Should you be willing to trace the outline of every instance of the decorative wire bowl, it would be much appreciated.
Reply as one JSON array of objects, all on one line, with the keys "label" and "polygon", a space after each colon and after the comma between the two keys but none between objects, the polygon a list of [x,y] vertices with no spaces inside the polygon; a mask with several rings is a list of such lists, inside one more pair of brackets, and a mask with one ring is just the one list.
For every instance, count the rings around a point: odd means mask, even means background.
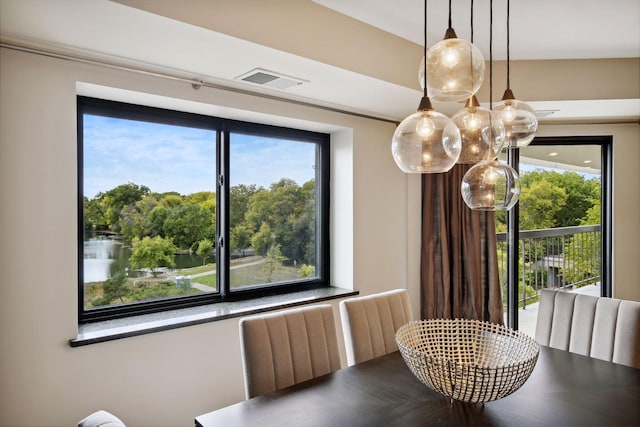
[{"label": "decorative wire bowl", "polygon": [[450,399],[471,403],[482,403],[500,399],[512,393],[522,386],[530,375],[537,361],[539,350],[539,344],[527,335],[504,326],[476,320],[460,319],[433,319],[408,322],[396,332],[396,341],[405,362],[413,373],[423,384]]}]

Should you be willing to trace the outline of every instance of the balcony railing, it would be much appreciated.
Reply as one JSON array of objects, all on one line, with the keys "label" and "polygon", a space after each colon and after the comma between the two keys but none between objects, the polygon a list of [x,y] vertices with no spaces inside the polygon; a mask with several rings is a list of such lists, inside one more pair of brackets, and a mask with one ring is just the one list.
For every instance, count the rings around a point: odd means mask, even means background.
[{"label": "balcony railing", "polygon": [[[601,225],[590,225],[569,227],[523,231],[519,231],[519,303],[523,309],[528,304],[538,301],[540,290],[544,288],[572,288],[594,283],[600,280],[601,263]],[[506,276],[507,262],[506,233],[497,233],[497,239],[498,259],[503,296],[506,296]]]}]

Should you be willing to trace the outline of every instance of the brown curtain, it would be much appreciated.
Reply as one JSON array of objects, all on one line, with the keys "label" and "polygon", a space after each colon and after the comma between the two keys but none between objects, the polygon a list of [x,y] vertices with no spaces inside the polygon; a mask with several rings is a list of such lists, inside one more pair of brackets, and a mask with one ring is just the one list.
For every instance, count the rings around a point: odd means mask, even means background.
[{"label": "brown curtain", "polygon": [[462,198],[460,189],[462,178],[471,165],[456,165],[449,172],[440,174],[424,174],[422,178],[422,237],[421,260],[421,314],[423,319],[438,318],[462,318],[483,320],[503,325],[503,316],[497,259],[495,226],[493,212],[474,211],[468,208]]}]

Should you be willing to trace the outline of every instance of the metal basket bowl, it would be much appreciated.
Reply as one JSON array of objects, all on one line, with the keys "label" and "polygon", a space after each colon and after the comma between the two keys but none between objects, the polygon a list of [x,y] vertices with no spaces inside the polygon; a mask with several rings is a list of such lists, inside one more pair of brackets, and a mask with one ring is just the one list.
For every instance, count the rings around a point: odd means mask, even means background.
[{"label": "metal basket bowl", "polygon": [[396,341],[405,362],[413,373],[423,384],[448,398],[470,403],[484,403],[502,398],[512,393],[522,386],[530,375],[537,361],[539,350],[537,342],[525,334],[501,325],[476,320],[460,319],[433,319],[408,322],[396,332]]}]

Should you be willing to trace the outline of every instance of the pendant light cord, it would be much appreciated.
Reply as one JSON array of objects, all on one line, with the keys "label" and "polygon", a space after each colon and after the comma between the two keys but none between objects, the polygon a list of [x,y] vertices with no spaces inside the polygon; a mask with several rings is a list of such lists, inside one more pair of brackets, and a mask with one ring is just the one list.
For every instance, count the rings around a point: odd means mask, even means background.
[{"label": "pendant light cord", "polygon": [[510,2],[511,1],[507,0],[507,38],[506,36],[507,42],[507,89],[510,89]]},{"label": "pendant light cord", "polygon": [[474,39],[474,0],[471,0],[471,8],[470,19],[471,39],[471,43],[473,43]]},{"label": "pendant light cord", "polygon": [[490,0],[490,25],[489,48],[490,59],[489,64],[489,91],[490,89],[489,98],[489,109],[492,110],[493,108],[492,100],[493,98],[493,91],[492,87],[493,79],[493,0]]},{"label": "pendant light cord", "polygon": [[493,0],[489,0],[490,6],[490,22],[489,29],[490,27],[489,42],[489,59],[490,57],[489,66],[489,108],[490,112],[489,117],[490,125],[492,134],[490,140],[490,151],[493,152],[494,143],[493,126],[492,122],[493,118],[492,111],[493,113]]},{"label": "pendant light cord", "polygon": [[428,97],[427,88],[427,0],[425,0],[424,3],[424,45],[423,49],[424,59],[424,82],[423,95],[425,98]]},{"label": "pendant light cord", "polygon": [[449,0],[449,8],[448,23],[448,27],[451,28],[452,28],[452,0]]}]

